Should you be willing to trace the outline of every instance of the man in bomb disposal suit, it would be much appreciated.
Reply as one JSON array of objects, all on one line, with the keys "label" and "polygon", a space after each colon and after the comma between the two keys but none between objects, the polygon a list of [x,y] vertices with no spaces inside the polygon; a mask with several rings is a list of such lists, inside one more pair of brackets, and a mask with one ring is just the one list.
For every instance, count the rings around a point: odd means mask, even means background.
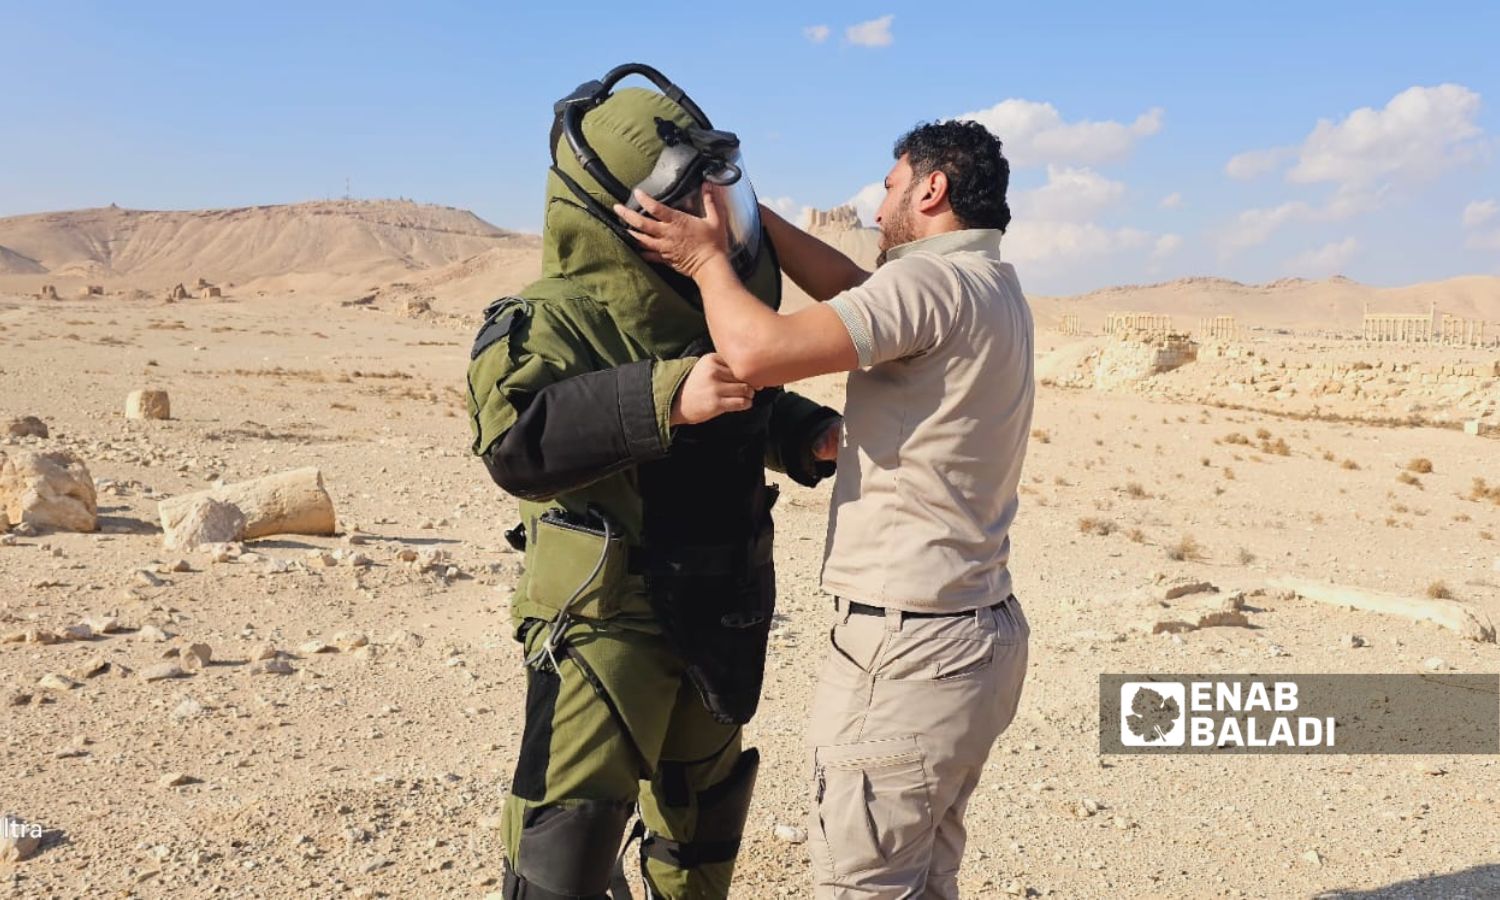
[{"label": "man in bomb disposal suit", "polygon": [[[506,536],[525,551],[525,574],[512,600],[512,614],[527,666],[526,722],[502,830],[507,853],[504,896],[520,900],[608,897],[626,827],[638,805],[641,870],[654,898],[722,898],[727,896],[755,779],[758,754],[741,746],[741,727],[757,709],[774,597],[771,508],[777,495],[764,479],[767,465],[810,487],[833,472],[840,419],[836,412],[778,388],[756,390],[736,380],[712,349],[696,286],[669,269],[646,262],[610,209],[638,187],[665,203],[693,209],[705,180],[725,187],[736,267],[752,293],[774,308],[780,301],[779,269],[732,133],[718,130],[683,92],[650,67],[626,64],[556,103],[544,230],[543,279],[489,306],[471,353],[468,380],[474,447],[499,485],[519,498],[523,521]],[[660,90],[614,87],[629,75],[643,75]]]}]

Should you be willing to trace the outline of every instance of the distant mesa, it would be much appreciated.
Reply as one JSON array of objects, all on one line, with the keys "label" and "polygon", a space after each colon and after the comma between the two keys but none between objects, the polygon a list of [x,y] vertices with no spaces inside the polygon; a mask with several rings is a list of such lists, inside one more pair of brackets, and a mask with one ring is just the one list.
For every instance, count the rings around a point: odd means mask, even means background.
[{"label": "distant mesa", "polygon": [[[293,204],[187,211],[144,211],[111,207],[0,218],[0,277],[48,275],[60,288],[67,278],[70,295],[85,282],[127,281],[126,287],[144,287],[161,296],[197,279],[195,294],[212,296],[214,286],[196,273],[212,273],[216,282],[277,290],[288,276],[310,276],[307,288],[332,288],[345,281],[368,285],[440,269],[500,248],[530,248],[539,260],[539,239],[498,228],[468,211],[449,207],[392,200],[329,200]],[[33,281],[21,289],[34,294],[39,286]]]}]

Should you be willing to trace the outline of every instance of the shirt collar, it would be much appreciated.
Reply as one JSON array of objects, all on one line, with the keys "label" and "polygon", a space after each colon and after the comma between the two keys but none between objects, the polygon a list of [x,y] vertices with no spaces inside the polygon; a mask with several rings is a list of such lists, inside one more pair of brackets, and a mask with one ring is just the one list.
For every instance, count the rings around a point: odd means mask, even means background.
[{"label": "shirt collar", "polygon": [[999,229],[963,229],[938,234],[896,246],[887,251],[886,256],[888,261],[919,251],[936,253],[942,255],[966,251],[974,251],[999,256],[1002,233]]}]

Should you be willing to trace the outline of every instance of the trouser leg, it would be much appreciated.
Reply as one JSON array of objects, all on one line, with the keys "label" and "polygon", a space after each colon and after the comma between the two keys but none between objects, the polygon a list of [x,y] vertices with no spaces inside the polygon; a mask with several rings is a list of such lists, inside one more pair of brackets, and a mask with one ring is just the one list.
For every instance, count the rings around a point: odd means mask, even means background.
[{"label": "trouser leg", "polygon": [[674,900],[723,900],[728,894],[756,776],[759,755],[754,749],[742,750],[739,726],[725,725],[710,718],[695,690],[683,683],[666,734],[658,770],[640,799],[641,816],[648,832],[641,846],[642,872],[652,896]]},{"label": "trouser leg", "polygon": [[[655,765],[671,709],[637,700],[653,691],[675,691],[677,682],[656,638],[595,627],[581,627],[559,660],[560,671],[527,669],[526,721],[517,766],[502,818],[507,867],[504,895],[515,900],[552,900],[556,898],[601,898],[606,896],[626,825],[634,809],[642,776]],[[627,670],[635,680],[636,691],[619,691],[613,675]],[[535,631],[527,644],[535,645]]]},{"label": "trouser leg", "polygon": [[812,749],[814,800],[809,832],[817,896],[842,900],[871,900],[915,896],[957,897],[957,866],[963,849],[962,814],[994,741],[1014,718],[1026,669],[1029,629],[1018,607],[1008,604],[970,616],[932,619],[844,615],[832,631],[830,647],[815,694],[809,736]]}]

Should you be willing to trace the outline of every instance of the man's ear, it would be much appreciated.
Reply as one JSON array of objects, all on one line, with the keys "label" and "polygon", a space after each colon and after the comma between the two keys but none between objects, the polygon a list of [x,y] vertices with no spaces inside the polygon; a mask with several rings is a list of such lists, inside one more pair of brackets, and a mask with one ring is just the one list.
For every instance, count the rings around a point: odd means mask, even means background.
[{"label": "man's ear", "polygon": [[918,202],[918,209],[924,213],[933,212],[948,201],[949,182],[945,173],[940,170],[934,170],[924,178],[923,190]]}]

